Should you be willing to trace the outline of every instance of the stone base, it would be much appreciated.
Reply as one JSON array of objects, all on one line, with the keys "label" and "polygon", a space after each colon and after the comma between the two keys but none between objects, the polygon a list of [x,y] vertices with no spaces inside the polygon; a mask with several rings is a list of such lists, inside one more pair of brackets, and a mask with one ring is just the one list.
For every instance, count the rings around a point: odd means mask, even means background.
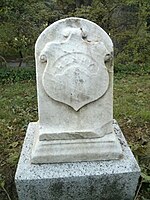
[{"label": "stone base", "polygon": [[83,161],[104,160],[110,160],[117,159],[121,158],[122,154],[122,149],[118,139],[116,136],[115,132],[108,134],[103,137],[99,138],[86,139],[58,140],[53,140],[49,141],[45,140],[43,141],[39,141],[38,128],[38,122],[33,125],[29,126],[27,132],[34,132],[35,139],[34,140],[33,148],[31,156],[31,163],[39,164],[40,163],[49,163],[72,162]]},{"label": "stone base", "polygon": [[118,125],[114,123],[115,132],[121,144],[123,150],[122,154],[122,158],[118,160],[101,161],[79,162],[70,163],[48,164],[31,164],[30,157],[33,143],[34,131],[36,123],[30,123],[24,143],[17,169],[15,180],[19,198],[21,200],[132,200],[135,194],[136,189],[138,181],[140,174],[140,170],[138,165],[130,149],[127,144],[121,131]]}]

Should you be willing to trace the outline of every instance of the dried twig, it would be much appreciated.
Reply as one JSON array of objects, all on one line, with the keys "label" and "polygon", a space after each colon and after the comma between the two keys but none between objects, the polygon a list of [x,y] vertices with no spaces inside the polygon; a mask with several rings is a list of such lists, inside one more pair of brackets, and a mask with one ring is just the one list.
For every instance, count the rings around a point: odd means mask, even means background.
[{"label": "dried twig", "polygon": [[140,184],[137,190],[134,200],[137,200],[138,195],[141,188],[143,182],[142,181],[141,179]]}]

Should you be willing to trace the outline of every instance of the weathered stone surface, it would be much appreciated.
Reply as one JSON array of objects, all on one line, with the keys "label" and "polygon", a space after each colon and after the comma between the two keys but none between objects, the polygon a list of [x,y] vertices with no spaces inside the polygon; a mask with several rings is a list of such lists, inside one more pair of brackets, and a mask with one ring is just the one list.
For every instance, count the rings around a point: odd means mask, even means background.
[{"label": "weathered stone surface", "polygon": [[122,159],[117,160],[101,161],[82,162],[70,163],[48,164],[37,165],[31,164],[30,159],[31,152],[33,143],[33,137],[35,133],[36,123],[30,123],[27,132],[17,170],[15,178],[16,185],[19,197],[20,200],[57,200],[55,199],[64,200],[129,200],[133,200],[138,181],[140,174],[140,170],[136,161],[126,142],[122,133],[119,127],[115,121],[114,126],[114,130],[121,144],[123,150]]},{"label": "weathered stone surface", "polygon": [[64,133],[74,140],[75,138],[70,136],[72,133],[78,135],[78,133],[84,137],[85,132],[89,132],[91,136],[90,137],[94,136],[101,137],[112,132],[113,109],[112,94],[112,64],[108,67],[106,67],[105,63],[109,55],[112,55],[113,49],[112,41],[105,31],[94,23],[84,19],[76,18],[68,18],[56,22],[48,27],[39,37],[36,43],[35,51],[37,74],[37,90],[39,111],[39,130],[40,140],[51,140],[53,135],[55,140],[57,134],[59,139],[64,135],[60,133]]},{"label": "weathered stone surface", "polygon": [[[75,140],[66,140],[68,139],[62,140],[40,141],[39,142],[38,137],[35,142],[35,146],[32,151],[32,162],[35,163],[51,163],[68,162],[85,161],[100,160],[104,160],[117,159],[121,158],[121,153],[122,151],[121,146],[119,142],[114,133],[111,134],[108,134],[101,138],[85,139],[82,138],[77,141]],[[35,126],[35,130],[37,129],[37,127],[36,129],[37,123]]]},{"label": "weathered stone surface", "polygon": [[113,66],[112,62],[113,56],[113,44],[106,32],[94,23],[84,19],[78,18],[68,18],[55,22],[43,31],[37,40],[35,48],[37,83],[38,106],[39,120],[37,126],[37,130],[35,134],[35,144],[33,150],[31,159],[33,163],[60,162],[72,162],[86,160],[97,160],[118,159],[121,155],[121,147],[113,131],[113,127],[112,123],[113,119]]}]

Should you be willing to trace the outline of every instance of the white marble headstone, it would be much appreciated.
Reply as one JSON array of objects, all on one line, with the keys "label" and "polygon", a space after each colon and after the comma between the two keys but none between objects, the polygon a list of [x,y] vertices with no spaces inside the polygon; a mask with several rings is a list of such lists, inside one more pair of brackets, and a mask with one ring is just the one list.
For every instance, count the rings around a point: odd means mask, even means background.
[{"label": "white marble headstone", "polygon": [[35,139],[31,159],[32,163],[73,162],[78,161],[100,160],[119,159],[122,153],[121,147],[117,139],[113,130],[113,45],[111,40],[105,31],[93,22],[79,18],[68,18],[57,21],[51,25],[42,32],[37,41],[35,47],[37,86],[39,120],[37,124],[37,131],[35,135]]}]

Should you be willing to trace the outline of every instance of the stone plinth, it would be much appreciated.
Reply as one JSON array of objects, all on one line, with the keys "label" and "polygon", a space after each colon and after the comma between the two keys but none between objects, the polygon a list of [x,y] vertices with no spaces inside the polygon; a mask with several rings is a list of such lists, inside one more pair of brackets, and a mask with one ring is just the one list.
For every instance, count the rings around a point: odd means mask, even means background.
[{"label": "stone plinth", "polygon": [[136,189],[138,181],[140,174],[140,170],[136,161],[130,149],[127,144],[125,139],[118,125],[114,121],[114,131],[118,138],[123,149],[122,154],[122,158],[117,160],[101,161],[80,162],[70,163],[48,164],[36,165],[32,164],[30,159],[34,136],[37,123],[30,123],[27,132],[23,147],[18,166],[15,178],[16,185],[19,197],[20,200],[132,200],[135,194]]}]

